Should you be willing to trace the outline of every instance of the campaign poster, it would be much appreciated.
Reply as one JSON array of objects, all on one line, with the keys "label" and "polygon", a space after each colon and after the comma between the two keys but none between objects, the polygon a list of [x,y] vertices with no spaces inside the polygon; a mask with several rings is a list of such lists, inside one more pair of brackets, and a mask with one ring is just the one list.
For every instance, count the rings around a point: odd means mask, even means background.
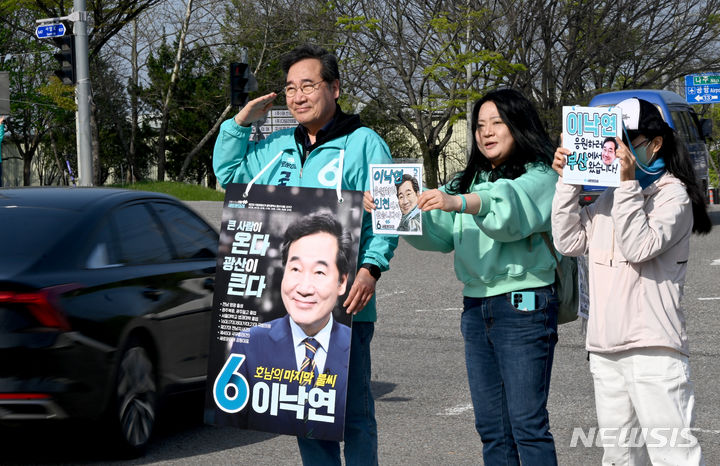
[{"label": "campaign poster", "polygon": [[371,164],[371,193],[376,207],[372,214],[373,218],[373,234],[418,235],[422,235],[422,213],[417,204],[422,184],[422,164]]},{"label": "campaign poster", "polygon": [[340,202],[336,190],[258,185],[231,184],[227,187],[222,216],[212,320],[205,411],[205,423],[318,439],[341,441],[343,436],[352,317],[342,307],[355,276],[363,212],[361,192],[342,191]]},{"label": "campaign poster", "polygon": [[571,151],[567,158],[567,163],[563,170],[563,182],[567,184],[575,184],[595,186],[620,186],[620,161],[616,156],[617,145],[616,138],[622,134],[622,117],[620,109],[616,107],[602,108],[596,107],[564,106],[563,111],[563,147]]}]

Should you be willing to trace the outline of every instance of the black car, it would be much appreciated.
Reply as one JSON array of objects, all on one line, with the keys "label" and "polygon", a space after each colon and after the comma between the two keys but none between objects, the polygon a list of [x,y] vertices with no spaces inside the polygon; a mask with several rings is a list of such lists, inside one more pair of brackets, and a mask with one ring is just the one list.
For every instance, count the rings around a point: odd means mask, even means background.
[{"label": "black car", "polygon": [[98,419],[125,453],[140,454],[151,436],[160,400],[173,391],[203,388],[206,376],[218,235],[212,227],[175,198],[157,193],[101,188],[0,188],[0,425],[16,425],[50,419]]}]

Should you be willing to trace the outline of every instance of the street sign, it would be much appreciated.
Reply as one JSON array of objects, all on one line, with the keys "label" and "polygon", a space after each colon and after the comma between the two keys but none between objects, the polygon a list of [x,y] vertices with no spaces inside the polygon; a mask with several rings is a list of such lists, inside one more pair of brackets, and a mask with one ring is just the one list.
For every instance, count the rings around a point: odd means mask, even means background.
[{"label": "street sign", "polygon": [[697,75],[685,75],[686,101],[693,104],[712,103],[720,103],[720,74],[701,74]]},{"label": "street sign", "polygon": [[260,122],[259,135],[255,125],[253,125],[251,136],[254,140],[258,140],[263,139],[268,136],[273,132],[283,129],[296,127],[298,123],[286,107],[274,106],[267,115],[265,120]]},{"label": "street sign", "polygon": [[61,23],[57,23],[55,24],[44,24],[36,27],[35,33],[37,38],[41,39],[45,38],[49,38],[63,36],[65,35],[66,29],[65,25]]}]

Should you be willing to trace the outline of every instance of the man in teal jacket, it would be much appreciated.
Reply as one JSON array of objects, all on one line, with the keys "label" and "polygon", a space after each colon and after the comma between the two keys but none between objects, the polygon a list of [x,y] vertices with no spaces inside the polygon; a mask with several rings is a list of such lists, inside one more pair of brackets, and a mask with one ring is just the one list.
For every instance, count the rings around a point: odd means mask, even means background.
[{"label": "man in teal jacket", "polygon": [[[214,149],[213,164],[216,176],[223,187],[230,183],[248,183],[253,181],[258,184],[369,191],[369,163],[391,163],[389,148],[379,135],[362,124],[358,116],[343,113],[337,103],[340,91],[339,72],[336,57],[318,46],[306,45],[294,49],[283,58],[282,66],[286,76],[285,96],[289,110],[299,124],[297,128],[277,131],[264,140],[253,142],[249,140],[252,123],[264,117],[270,109],[277,94],[271,93],[248,102],[235,117],[222,123]],[[347,465],[377,464],[377,428],[374,413],[374,404],[370,390],[370,346],[376,318],[375,287],[381,272],[387,270],[397,242],[397,236],[373,236],[370,214],[364,212],[358,262],[360,267],[344,305],[349,313],[355,314],[352,330],[344,440],[344,454]],[[307,465],[341,465],[339,442],[313,440],[297,437],[303,463]]]}]

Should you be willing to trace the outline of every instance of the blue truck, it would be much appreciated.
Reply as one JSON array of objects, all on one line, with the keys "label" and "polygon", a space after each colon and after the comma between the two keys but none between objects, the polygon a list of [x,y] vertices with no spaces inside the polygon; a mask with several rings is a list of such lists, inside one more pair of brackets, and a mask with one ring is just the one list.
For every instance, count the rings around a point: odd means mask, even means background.
[{"label": "blue truck", "polygon": [[[665,120],[677,133],[686,144],[691,158],[700,187],[707,196],[709,183],[709,174],[708,163],[709,153],[705,141],[710,136],[712,129],[711,119],[699,119],[693,108],[679,95],[673,92],[665,90],[640,89],[638,90],[626,90],[603,93],[597,95],[591,99],[589,105],[595,107],[608,107],[613,106],[628,98],[636,97],[652,103],[656,106]],[[596,186],[584,186],[580,201],[584,205],[592,203],[605,188]]]}]

